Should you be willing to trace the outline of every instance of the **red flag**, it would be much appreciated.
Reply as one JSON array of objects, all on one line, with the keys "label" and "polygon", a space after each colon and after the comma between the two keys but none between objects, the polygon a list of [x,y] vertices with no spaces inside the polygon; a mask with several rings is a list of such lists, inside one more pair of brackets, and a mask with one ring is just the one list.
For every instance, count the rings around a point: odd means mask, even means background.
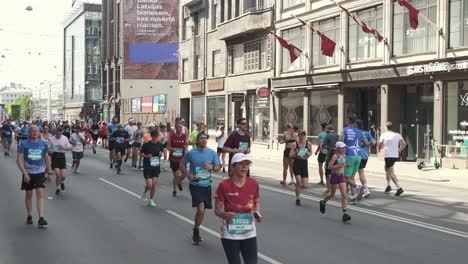
[{"label": "red flag", "polygon": [[[317,33],[321,38],[321,53],[326,56],[332,57],[334,53],[334,50],[336,46],[336,43],[332,40],[319,31],[312,27],[312,25],[309,25],[309,29],[313,32]],[[306,26],[308,24],[305,21],[297,17],[296,17],[302,24]]]},{"label": "red flag", "polygon": [[275,37],[279,42],[281,46],[289,51],[290,57],[290,62],[293,63],[301,54],[302,52],[303,51],[294,45],[289,43],[284,39],[275,34],[274,32],[267,30],[267,31]]},{"label": "red flag", "polygon": [[405,6],[409,13],[410,23],[411,28],[415,29],[417,28],[419,23],[418,18],[419,12],[421,12],[417,9],[406,0],[397,0],[397,1],[400,6]]},{"label": "red flag", "polygon": [[374,36],[379,42],[383,40],[384,38],[378,31],[369,27],[368,27],[366,23],[360,20],[348,10],[341,5],[340,4],[336,4],[349,16],[361,27],[363,32],[368,33],[374,35]]}]

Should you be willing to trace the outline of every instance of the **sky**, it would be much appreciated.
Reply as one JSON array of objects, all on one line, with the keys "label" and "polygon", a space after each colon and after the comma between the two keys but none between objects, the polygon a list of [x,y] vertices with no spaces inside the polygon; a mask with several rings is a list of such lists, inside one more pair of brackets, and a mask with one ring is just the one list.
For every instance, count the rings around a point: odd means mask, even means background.
[{"label": "sky", "polygon": [[[44,81],[56,82],[62,80],[63,70],[63,60],[62,56],[63,44],[63,20],[67,11],[71,6],[71,0],[0,0],[0,87],[13,82],[20,83],[32,88]],[[34,10],[30,11],[25,10],[27,6],[31,6]]]}]

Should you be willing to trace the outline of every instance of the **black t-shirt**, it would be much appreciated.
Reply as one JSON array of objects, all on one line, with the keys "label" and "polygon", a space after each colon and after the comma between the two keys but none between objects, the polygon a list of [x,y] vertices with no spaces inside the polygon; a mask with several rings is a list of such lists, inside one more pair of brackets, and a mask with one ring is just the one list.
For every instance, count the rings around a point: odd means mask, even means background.
[{"label": "black t-shirt", "polygon": [[[144,143],[139,152],[145,155],[150,154],[154,157],[159,157],[160,152],[163,150],[163,146],[160,142],[154,143],[151,141]],[[150,158],[145,157],[143,160],[143,168],[146,169],[151,169],[157,167],[159,168],[161,166],[151,166],[151,162]],[[153,159],[153,165],[155,161]]]},{"label": "black t-shirt", "polygon": [[98,136],[99,134],[99,132],[100,128],[98,124],[93,124],[91,125],[91,129],[90,133],[95,136]]},{"label": "black t-shirt", "polygon": [[125,141],[123,140],[130,138],[130,137],[127,131],[124,130],[122,131],[117,130],[113,132],[112,137],[115,138],[115,147],[125,148]]}]

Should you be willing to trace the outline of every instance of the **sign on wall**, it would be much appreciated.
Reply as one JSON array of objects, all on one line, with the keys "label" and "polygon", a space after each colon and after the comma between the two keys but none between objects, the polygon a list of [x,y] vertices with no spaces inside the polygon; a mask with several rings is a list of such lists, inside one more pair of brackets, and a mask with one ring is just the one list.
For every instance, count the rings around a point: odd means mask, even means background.
[{"label": "sign on wall", "polygon": [[166,95],[161,95],[153,96],[153,113],[165,114],[167,109],[166,102],[167,104],[166,98],[167,100]]},{"label": "sign on wall", "polygon": [[142,97],[142,112],[146,113],[150,113],[152,112],[153,102],[153,98],[152,96]]},{"label": "sign on wall", "polygon": [[132,98],[132,103],[131,107],[132,113],[137,113],[141,112],[141,98]]}]

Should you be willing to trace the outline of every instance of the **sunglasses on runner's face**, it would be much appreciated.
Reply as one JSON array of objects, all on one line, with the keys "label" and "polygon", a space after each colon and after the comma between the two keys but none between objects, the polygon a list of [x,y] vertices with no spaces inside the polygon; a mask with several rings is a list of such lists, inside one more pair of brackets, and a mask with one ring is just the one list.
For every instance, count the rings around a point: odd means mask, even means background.
[{"label": "sunglasses on runner's face", "polygon": [[247,123],[246,122],[242,122],[242,123],[239,124],[241,125],[247,125]]}]

